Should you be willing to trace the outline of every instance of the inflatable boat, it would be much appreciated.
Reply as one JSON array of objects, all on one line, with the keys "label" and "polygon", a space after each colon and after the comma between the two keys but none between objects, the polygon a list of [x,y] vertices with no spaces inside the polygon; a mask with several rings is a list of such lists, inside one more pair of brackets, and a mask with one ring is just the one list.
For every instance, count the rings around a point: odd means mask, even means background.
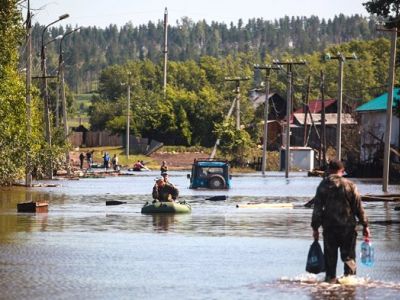
[{"label": "inflatable boat", "polygon": [[163,202],[155,201],[157,202],[149,203],[148,202],[141,208],[141,213],[145,214],[162,213],[190,213],[191,211],[191,206],[187,203],[183,201],[184,202]]}]

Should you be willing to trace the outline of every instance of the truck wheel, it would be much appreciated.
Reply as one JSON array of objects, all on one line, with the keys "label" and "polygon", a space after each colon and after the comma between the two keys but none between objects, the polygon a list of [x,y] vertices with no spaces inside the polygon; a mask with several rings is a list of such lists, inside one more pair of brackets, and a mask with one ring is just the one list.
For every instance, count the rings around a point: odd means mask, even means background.
[{"label": "truck wheel", "polygon": [[223,177],[219,176],[215,176],[211,178],[210,177],[209,183],[209,187],[212,189],[220,189],[225,188],[225,181]]}]

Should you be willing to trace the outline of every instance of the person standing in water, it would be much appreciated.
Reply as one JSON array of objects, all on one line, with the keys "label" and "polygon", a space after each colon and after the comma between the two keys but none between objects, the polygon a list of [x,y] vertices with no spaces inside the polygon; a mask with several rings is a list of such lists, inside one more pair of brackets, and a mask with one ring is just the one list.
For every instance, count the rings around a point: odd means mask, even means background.
[{"label": "person standing in water", "polygon": [[315,195],[311,226],[313,230],[313,236],[315,240],[319,240],[319,228],[321,225],[323,229],[324,251],[326,271],[325,281],[331,283],[337,283],[336,273],[336,269],[338,257],[338,249],[340,249],[340,255],[341,259],[344,263],[344,276],[352,275],[356,275],[356,250],[355,252],[357,232],[356,229],[357,222],[356,217],[363,228],[363,236],[368,237],[371,235],[368,227],[368,220],[363,208],[360,195],[355,184],[349,180],[342,177],[345,172],[344,164],[338,160],[333,160],[329,162],[328,170],[330,175],[321,182],[318,187]]},{"label": "person standing in water", "polygon": [[161,175],[164,173],[166,173],[168,170],[167,162],[165,161],[163,161],[160,167]]}]

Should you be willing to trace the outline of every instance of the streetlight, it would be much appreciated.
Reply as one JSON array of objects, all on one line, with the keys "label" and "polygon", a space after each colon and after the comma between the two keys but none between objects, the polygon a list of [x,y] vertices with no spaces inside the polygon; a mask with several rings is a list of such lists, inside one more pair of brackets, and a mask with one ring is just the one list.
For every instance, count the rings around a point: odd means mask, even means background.
[{"label": "streetlight", "polygon": [[[56,20],[45,26],[42,32],[41,47],[41,60],[42,82],[42,95],[44,102],[44,110],[45,132],[46,141],[50,147],[51,145],[50,119],[49,114],[49,98],[47,84],[47,76],[46,63],[45,46],[53,40],[47,43],[44,42],[44,35],[48,27],[60,21],[69,17],[69,14],[63,14]],[[49,178],[52,179],[53,175],[52,174],[52,163],[50,158],[48,169],[47,170]]]},{"label": "streetlight", "polygon": [[[59,93],[61,93],[62,103],[63,122],[64,132],[64,137],[66,141],[68,134],[67,114],[66,103],[65,91],[64,80],[64,64],[62,47],[64,38],[69,35],[80,30],[80,27],[76,28],[76,29],[69,31],[62,35],[59,47],[59,80],[61,85],[62,86],[58,87],[56,107],[56,125],[59,126]],[[70,171],[69,162],[70,162],[69,149],[66,149],[66,163],[67,175],[70,175]]]}]

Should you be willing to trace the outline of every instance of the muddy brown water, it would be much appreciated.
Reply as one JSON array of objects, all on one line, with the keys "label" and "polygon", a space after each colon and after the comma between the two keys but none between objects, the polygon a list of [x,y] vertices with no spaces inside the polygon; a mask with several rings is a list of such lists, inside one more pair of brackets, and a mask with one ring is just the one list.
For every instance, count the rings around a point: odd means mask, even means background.
[{"label": "muddy brown water", "polygon": [[[267,173],[266,178],[256,174],[233,176],[233,188],[227,191],[189,190],[185,172],[170,172],[171,181],[179,187],[181,196],[192,205],[192,213],[185,215],[141,215],[140,210],[144,203],[151,200],[150,193],[157,172],[146,172],[130,176],[55,182],[61,186],[48,188],[15,188],[0,190],[0,299],[154,299],[294,299],[399,299],[400,285],[400,215],[393,203],[366,203],[365,208],[372,223],[371,230],[376,253],[376,264],[372,269],[359,264],[357,280],[353,286],[329,285],[322,282],[323,274],[315,275],[307,274],[304,269],[308,248],[312,241],[310,224],[311,210],[302,206],[314,193],[320,179],[306,177],[304,173],[293,173],[288,180],[281,173]],[[49,212],[45,214],[20,214],[16,212],[16,203],[31,200],[45,200],[49,202]],[[355,180],[361,193],[381,193],[381,183],[375,180]],[[250,203],[293,203],[294,208],[237,208],[236,204]],[[227,195],[227,201],[208,201],[204,198],[217,195]],[[107,200],[127,201],[122,206],[104,206]],[[399,186],[390,186],[390,192],[399,193]],[[389,225],[382,225],[379,221],[394,221]],[[338,263],[338,274],[342,274],[342,264]],[[359,235],[357,247],[358,253],[361,239]]]}]

